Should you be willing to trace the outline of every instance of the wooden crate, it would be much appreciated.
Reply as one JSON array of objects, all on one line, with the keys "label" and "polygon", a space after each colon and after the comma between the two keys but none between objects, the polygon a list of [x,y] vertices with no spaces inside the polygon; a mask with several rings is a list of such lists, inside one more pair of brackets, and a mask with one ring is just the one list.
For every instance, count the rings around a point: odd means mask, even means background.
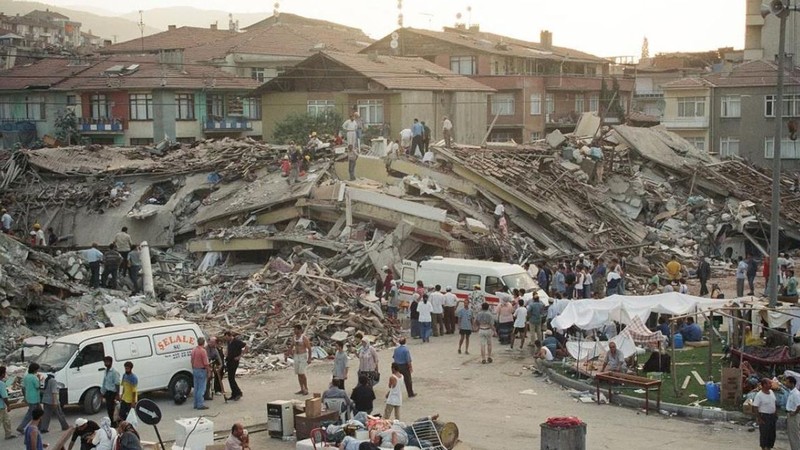
[{"label": "wooden crate", "polygon": [[720,399],[721,403],[737,405],[741,402],[742,394],[742,370],[738,368],[723,368],[720,381],[721,389],[721,395]]}]

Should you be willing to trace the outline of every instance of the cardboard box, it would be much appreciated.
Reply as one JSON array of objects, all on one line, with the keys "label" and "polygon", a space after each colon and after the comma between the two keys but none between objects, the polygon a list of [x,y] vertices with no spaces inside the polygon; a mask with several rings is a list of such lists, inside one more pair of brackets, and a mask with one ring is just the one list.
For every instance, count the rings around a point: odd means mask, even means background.
[{"label": "cardboard box", "polygon": [[752,404],[752,400],[747,400],[743,405],[742,410],[744,414],[751,415],[755,415],[756,411],[753,405]]},{"label": "cardboard box", "polygon": [[322,409],[322,405],[321,398],[315,397],[316,398],[307,399],[305,403],[305,415],[310,418],[315,417],[321,415]]},{"label": "cardboard box", "polygon": [[742,370],[739,368],[723,368],[722,370],[720,383],[721,385],[721,403],[736,405],[742,397]]}]

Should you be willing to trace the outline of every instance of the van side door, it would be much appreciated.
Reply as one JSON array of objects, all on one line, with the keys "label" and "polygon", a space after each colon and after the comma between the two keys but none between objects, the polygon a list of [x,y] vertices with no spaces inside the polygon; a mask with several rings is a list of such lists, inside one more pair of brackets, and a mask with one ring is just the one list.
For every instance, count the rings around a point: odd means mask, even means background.
[{"label": "van side door", "polygon": [[418,266],[415,261],[407,260],[403,260],[401,267],[400,280],[402,284],[399,289],[401,299],[410,302],[412,298],[416,285],[418,270]]},{"label": "van side door", "polygon": [[67,384],[69,399],[69,403],[77,403],[81,395],[90,387],[100,387],[103,381],[105,368],[103,363],[103,359],[106,355],[104,346],[102,342],[97,342],[86,345],[79,350],[67,369]]}]

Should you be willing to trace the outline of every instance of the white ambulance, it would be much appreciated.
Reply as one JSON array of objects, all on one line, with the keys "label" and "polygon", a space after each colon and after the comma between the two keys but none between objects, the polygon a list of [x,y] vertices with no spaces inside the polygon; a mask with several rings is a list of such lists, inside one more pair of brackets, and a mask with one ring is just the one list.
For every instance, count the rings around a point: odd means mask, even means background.
[{"label": "white ambulance", "polygon": [[506,285],[510,291],[522,288],[529,292],[539,289],[537,284],[520,265],[487,261],[453,258],[448,258],[437,256],[419,263],[408,260],[403,261],[399,278],[403,284],[400,288],[401,295],[404,300],[411,301],[417,281],[422,281],[426,288],[433,287],[438,284],[444,289],[448,286],[452,287],[454,293],[461,299],[467,298],[475,285],[479,283],[488,303],[497,303],[500,299],[494,294]]},{"label": "white ambulance", "polygon": [[133,373],[138,376],[138,393],[167,389],[173,397],[178,393],[188,394],[192,386],[191,350],[197,346],[197,339],[204,335],[197,324],[183,320],[162,320],[143,323],[85,331],[57,338],[35,359],[40,366],[42,373],[52,373],[62,388],[61,398],[63,404],[80,404],[88,415],[100,411],[102,400],[100,389],[105,370],[103,358],[110,355],[114,360],[113,367],[122,375],[124,371],[123,363],[130,361],[134,364]]}]

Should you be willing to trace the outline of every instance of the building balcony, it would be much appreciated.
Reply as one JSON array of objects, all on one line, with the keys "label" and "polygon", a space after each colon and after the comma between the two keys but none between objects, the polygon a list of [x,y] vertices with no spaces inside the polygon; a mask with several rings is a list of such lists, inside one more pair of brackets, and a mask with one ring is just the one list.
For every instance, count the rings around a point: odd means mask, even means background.
[{"label": "building balcony", "polygon": [[709,124],[709,117],[663,117],[661,121],[662,125],[669,129],[699,129],[708,128]]},{"label": "building balcony", "polygon": [[82,118],[78,128],[81,133],[98,134],[120,134],[124,133],[125,128],[123,120],[118,118]]},{"label": "building balcony", "polygon": [[248,131],[252,131],[252,125],[251,120],[246,118],[237,116],[233,117],[207,116],[203,122],[203,129],[205,133],[225,132]]}]

